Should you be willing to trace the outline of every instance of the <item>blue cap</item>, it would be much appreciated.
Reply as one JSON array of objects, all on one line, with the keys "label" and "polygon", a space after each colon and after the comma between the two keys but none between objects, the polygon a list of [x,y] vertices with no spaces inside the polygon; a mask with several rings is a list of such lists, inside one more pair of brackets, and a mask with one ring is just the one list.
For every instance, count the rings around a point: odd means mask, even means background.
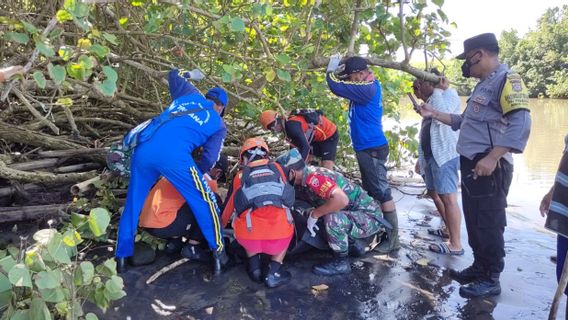
[{"label": "blue cap", "polygon": [[226,92],[226,91],[219,87],[214,87],[207,92],[205,96],[206,99],[212,100],[216,103],[219,103],[226,107],[228,102],[228,96]]}]

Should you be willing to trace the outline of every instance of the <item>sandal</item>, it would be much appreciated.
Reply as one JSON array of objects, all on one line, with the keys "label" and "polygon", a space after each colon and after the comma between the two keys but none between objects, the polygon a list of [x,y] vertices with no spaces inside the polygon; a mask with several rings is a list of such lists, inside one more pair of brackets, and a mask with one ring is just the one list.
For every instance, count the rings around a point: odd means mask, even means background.
[{"label": "sandal", "polygon": [[428,234],[440,237],[445,239],[449,239],[449,235],[441,230],[443,229],[428,229]]},{"label": "sandal", "polygon": [[454,251],[450,250],[449,246],[445,243],[440,243],[436,244],[431,244],[429,247],[430,250],[436,253],[443,254],[441,255],[459,256],[464,255],[464,249]]}]

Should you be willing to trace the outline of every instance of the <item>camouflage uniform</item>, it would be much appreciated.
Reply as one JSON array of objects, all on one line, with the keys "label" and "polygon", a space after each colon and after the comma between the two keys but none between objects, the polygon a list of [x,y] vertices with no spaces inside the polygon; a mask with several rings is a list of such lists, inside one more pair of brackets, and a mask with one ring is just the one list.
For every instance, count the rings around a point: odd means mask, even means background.
[{"label": "camouflage uniform", "polygon": [[302,182],[301,191],[308,196],[310,203],[317,206],[323,205],[330,196],[332,190],[337,186],[343,190],[349,199],[349,205],[342,210],[338,212],[328,214],[324,216],[324,222],[328,237],[328,242],[332,250],[338,252],[347,252],[349,237],[356,239],[366,238],[380,232],[384,232],[385,228],[379,220],[383,218],[383,215],[379,205],[359,186],[350,181],[339,173],[320,167],[307,166],[304,170],[304,177]]}]

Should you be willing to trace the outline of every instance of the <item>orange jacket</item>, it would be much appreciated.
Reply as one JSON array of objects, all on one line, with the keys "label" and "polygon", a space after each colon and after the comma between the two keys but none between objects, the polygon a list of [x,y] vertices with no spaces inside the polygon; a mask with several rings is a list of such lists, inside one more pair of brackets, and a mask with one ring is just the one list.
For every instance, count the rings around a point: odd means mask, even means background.
[{"label": "orange jacket", "polygon": [[[315,126],[314,131],[314,135],[313,142],[320,142],[325,140],[331,137],[335,133],[337,129],[335,124],[327,118],[321,114],[321,123]],[[301,123],[302,129],[304,133],[309,130],[309,125],[306,121],[304,117],[300,115],[293,115],[288,118],[288,121],[297,121]]]},{"label": "orange jacket", "polygon": [[[178,211],[186,201],[183,197],[167,179],[161,178],[153,187],[147,197],[140,216],[139,223],[139,227],[152,228],[163,228],[169,225],[175,220]],[[205,178],[213,192],[217,193],[218,189],[216,181],[205,175]]]},{"label": "orange jacket", "polygon": [[[293,234],[294,230],[294,225],[288,221],[286,209],[273,206],[266,206],[253,210],[250,214],[252,222],[252,229],[248,231],[246,221],[246,214],[242,213],[235,218],[233,222],[233,226],[235,238],[239,239],[254,240],[271,240],[287,238]],[[230,194],[222,215],[222,225],[226,226],[235,210],[234,205],[234,196],[241,185],[242,170],[234,177],[233,184],[232,193]],[[265,162],[268,160],[258,160],[258,162],[262,161]]]}]

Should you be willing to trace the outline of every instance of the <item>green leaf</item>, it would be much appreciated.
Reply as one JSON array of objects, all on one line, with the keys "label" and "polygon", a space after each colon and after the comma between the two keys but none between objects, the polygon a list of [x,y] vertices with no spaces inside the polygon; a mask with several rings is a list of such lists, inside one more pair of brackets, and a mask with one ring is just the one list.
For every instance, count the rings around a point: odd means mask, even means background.
[{"label": "green leaf", "polygon": [[288,55],[284,54],[279,54],[275,56],[276,60],[281,64],[285,65],[289,63],[290,61],[290,57]]},{"label": "green leaf", "polygon": [[[47,245],[49,242],[57,232],[57,230],[55,229],[42,229],[33,234],[33,238],[35,241],[42,245]],[[49,64],[48,67],[49,69]]]},{"label": "green leaf", "polygon": [[276,72],[271,68],[264,70],[265,79],[266,78],[268,82],[273,82],[276,77]]},{"label": "green leaf", "polygon": [[102,58],[106,57],[110,52],[110,50],[108,47],[100,45],[101,44],[95,44],[90,47],[89,51],[97,56],[97,57]]},{"label": "green leaf", "polygon": [[5,37],[8,41],[11,41],[22,44],[27,44],[29,41],[30,40],[28,35],[24,33],[14,32],[6,32]]},{"label": "green leaf", "polygon": [[97,266],[96,269],[97,273],[110,277],[117,274],[116,271],[116,261],[113,258],[105,260],[105,262]]},{"label": "green leaf", "polygon": [[15,259],[11,256],[7,256],[1,259],[0,260],[0,268],[6,273],[8,273],[16,264],[16,263]]},{"label": "green leaf", "polygon": [[78,228],[84,225],[88,221],[88,217],[85,215],[76,213],[72,213],[71,216],[71,225],[72,223],[73,227]]},{"label": "green leaf", "polygon": [[[110,215],[108,211],[104,208],[95,208],[90,211],[88,221],[91,232],[97,237],[98,237],[106,233],[106,229],[110,222]],[[115,92],[116,86],[113,81],[114,88],[113,93]],[[103,85],[110,80],[111,79],[106,79]],[[104,90],[102,94],[105,94]]]},{"label": "green leaf", "polygon": [[47,268],[40,253],[40,248],[36,247],[32,249],[25,252],[24,262],[28,267],[31,271],[38,272],[43,271]]},{"label": "green leaf", "polygon": [[[63,239],[64,243],[70,247],[76,246],[83,241],[80,235],[77,231],[73,230],[68,230],[63,234]],[[71,105],[67,105],[67,106],[71,106],[73,102],[70,98],[66,98],[70,100],[71,100]]]},{"label": "green leaf", "polygon": [[70,256],[72,256],[72,252],[69,247],[65,245],[60,234],[56,234],[47,245],[47,249],[49,254],[45,258],[46,260],[53,261],[60,263],[65,263],[63,264],[71,263]]},{"label": "green leaf", "polygon": [[42,271],[38,273],[35,279],[35,284],[38,289],[54,289],[60,286],[62,280],[62,276],[61,271],[57,270],[49,271]]},{"label": "green leaf", "polygon": [[36,40],[36,47],[40,53],[49,58],[49,57],[53,57],[55,54],[55,52],[51,45],[50,45],[38,40],[37,42]]},{"label": "green leaf", "polygon": [[98,320],[98,318],[95,314],[91,313],[88,313],[87,315],[86,313],[85,320]]},{"label": "green leaf", "polygon": [[86,69],[82,64],[78,63],[69,63],[71,64],[67,64],[66,69],[67,72],[70,77],[79,80],[86,80],[91,73],[90,71],[88,75]]},{"label": "green leaf", "polygon": [[232,80],[233,79],[231,74],[225,73],[223,73],[222,78],[223,82],[228,83],[230,83]]},{"label": "green leaf", "polygon": [[106,33],[107,32],[103,33],[103,38],[108,41],[114,45],[118,45],[118,40],[116,36],[112,34]]},{"label": "green leaf", "polygon": [[67,61],[71,58],[74,51],[73,49],[67,46],[61,46],[58,50],[58,55],[64,60],[62,61]]},{"label": "green leaf", "polygon": [[230,31],[235,32],[241,32],[245,31],[245,25],[244,21],[240,18],[238,17],[236,17],[231,19],[229,26]]},{"label": "green leaf", "polygon": [[103,83],[99,84],[97,84],[97,88],[100,90],[103,95],[111,97],[113,96],[117,89],[116,83],[107,79],[108,80],[104,80]]},{"label": "green leaf", "polygon": [[277,75],[279,79],[284,81],[289,82],[291,81],[291,77],[290,73],[284,70],[277,70]]},{"label": "green leaf", "polygon": [[50,76],[54,81],[55,83],[59,85],[60,84],[65,80],[66,76],[66,71],[64,67],[59,65],[54,65],[50,62],[48,65],[48,71]]},{"label": "green leaf", "polygon": [[32,288],[32,285],[30,273],[27,267],[23,263],[16,264],[9,272],[8,275],[11,284],[17,287],[27,287]]},{"label": "green leaf", "polygon": [[118,76],[116,71],[111,67],[107,66],[103,66],[102,68],[104,73],[108,80],[115,82],[118,80]]},{"label": "green leaf", "polygon": [[41,89],[44,89],[46,85],[46,80],[42,72],[38,71],[36,71],[33,73],[33,77],[37,84]]},{"label": "green leaf", "polygon": [[2,273],[0,273],[0,310],[10,302],[12,286],[7,276]]},{"label": "green leaf", "polygon": [[11,320],[28,320],[32,319],[30,314],[30,310],[28,309],[23,309],[25,310],[19,309],[15,311],[15,312],[10,319]]},{"label": "green leaf", "polygon": [[56,303],[63,301],[66,297],[66,292],[68,292],[68,290],[60,287],[59,288],[51,289],[39,289],[40,294],[43,299],[47,302]]},{"label": "green leaf", "polygon": [[94,265],[89,261],[83,261],[85,262],[81,262],[79,270],[80,270],[83,284],[87,284],[87,285],[91,283],[94,277],[95,271]]},{"label": "green leaf", "polygon": [[117,300],[125,296],[127,294],[122,290],[123,288],[123,281],[121,277],[117,276],[113,276],[108,280],[106,281],[105,286],[105,296],[110,300]]},{"label": "green leaf", "polygon": [[128,21],[129,20],[128,17],[123,17],[119,19],[119,24],[121,25],[125,25]]},{"label": "green leaf", "polygon": [[63,316],[67,314],[69,310],[67,301],[64,301],[57,303],[55,306],[56,311],[61,315],[63,315]]},{"label": "green leaf", "polygon": [[73,16],[67,11],[63,9],[59,9],[56,14],[56,18],[59,23],[63,23],[66,21],[68,21],[73,20]]},{"label": "green leaf", "polygon": [[433,0],[431,1],[439,7],[441,7],[443,5],[444,1],[445,0]]},{"label": "green leaf", "polygon": [[22,20],[21,22],[24,27],[24,28],[28,33],[32,34],[36,34],[38,31],[38,29],[32,24]]},{"label": "green leaf", "polygon": [[46,304],[44,300],[40,298],[33,298],[31,303],[30,314],[31,319],[38,320],[51,320],[51,316]]}]

